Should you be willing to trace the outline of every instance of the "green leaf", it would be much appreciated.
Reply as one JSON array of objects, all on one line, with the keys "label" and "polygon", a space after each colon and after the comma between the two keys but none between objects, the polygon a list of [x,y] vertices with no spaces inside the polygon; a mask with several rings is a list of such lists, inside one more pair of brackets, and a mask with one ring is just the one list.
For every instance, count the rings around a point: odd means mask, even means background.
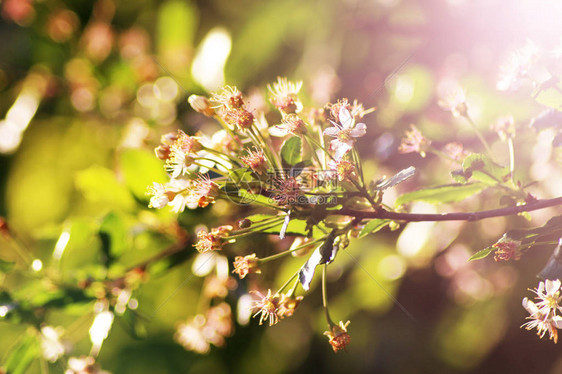
[{"label": "green leaf", "polygon": [[532,96],[534,97],[537,102],[541,104],[557,110],[562,110],[562,82],[557,78],[553,78],[543,83],[535,89]]},{"label": "green leaf", "polygon": [[0,259],[0,273],[6,273],[8,272],[14,267],[15,263],[16,262],[7,261]]},{"label": "green leaf", "polygon": [[102,244],[102,249],[107,258],[108,262],[112,262],[116,259],[120,257],[125,250],[127,245],[127,228],[121,216],[113,212],[111,212],[103,218],[98,234],[100,237]]},{"label": "green leaf", "polygon": [[481,182],[490,185],[495,185],[499,182],[503,182],[509,174],[509,168],[500,166],[493,162],[488,156],[481,154],[472,154],[467,156],[463,162],[463,168],[465,176],[470,176],[472,180]]},{"label": "green leaf", "polygon": [[[300,235],[305,236],[308,234],[307,225],[307,221],[305,220],[294,218],[292,218],[287,226],[286,235]],[[283,225],[283,221],[281,219],[276,225],[259,232],[270,234],[279,234]],[[265,219],[273,217],[272,215],[262,214],[258,214],[246,217],[246,218],[253,222],[253,224],[257,224]],[[320,237],[326,234],[321,230],[315,226],[313,226],[313,233],[312,237],[315,238]],[[325,230],[328,228],[322,222],[317,225]]]},{"label": "green leaf", "polygon": [[464,184],[468,182],[468,180],[470,177],[470,173],[467,173],[465,174],[464,170],[460,169],[461,170],[454,170],[450,173],[452,178],[458,183]]},{"label": "green leaf", "polygon": [[288,165],[292,166],[302,161],[301,148],[302,150],[302,141],[300,137],[294,136],[285,141],[282,147],[281,152],[281,157]]},{"label": "green leaf", "polygon": [[14,349],[8,356],[5,362],[7,372],[11,374],[25,374],[27,371],[33,360],[39,357],[39,345],[36,337],[27,333]]},{"label": "green leaf", "polygon": [[482,259],[486,257],[492,252],[493,252],[495,248],[493,247],[489,247],[479,251],[470,257],[468,260],[469,261],[477,260]]},{"label": "green leaf", "polygon": [[487,186],[481,183],[474,183],[472,184],[455,184],[433,187],[419,190],[404,194],[398,197],[395,203],[396,207],[414,201],[421,201],[434,204],[457,202],[461,201],[483,190]]},{"label": "green leaf", "polygon": [[362,238],[366,236],[371,233],[374,233],[380,230],[389,224],[390,222],[389,220],[379,219],[374,219],[367,222],[367,223],[363,228],[359,234],[358,238]]},{"label": "green leaf", "polygon": [[153,182],[164,183],[168,179],[165,172],[162,164],[152,153],[145,150],[137,149],[127,149],[119,154],[119,164],[124,175],[126,185],[135,196],[138,199],[142,201],[148,200],[146,193],[148,188]]},{"label": "green leaf", "polygon": [[135,201],[126,187],[117,180],[115,174],[112,170],[96,165],[81,171],[76,174],[75,181],[76,186],[82,193],[87,200],[97,205],[106,205],[115,208],[119,208],[128,210],[135,206]]}]

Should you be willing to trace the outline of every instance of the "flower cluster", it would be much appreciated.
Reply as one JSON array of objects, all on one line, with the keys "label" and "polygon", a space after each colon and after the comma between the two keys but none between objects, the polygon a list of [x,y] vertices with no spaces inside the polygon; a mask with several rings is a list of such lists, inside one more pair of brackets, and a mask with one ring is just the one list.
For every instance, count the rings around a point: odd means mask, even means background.
[{"label": "flower cluster", "polygon": [[537,329],[537,333],[542,339],[548,331],[549,335],[549,339],[557,343],[558,337],[557,329],[562,329],[562,316],[558,315],[558,311],[562,313],[562,307],[560,304],[562,300],[561,291],[562,281],[558,280],[548,280],[539,283],[538,287],[532,291],[537,295],[535,298],[538,302],[534,302],[525,297],[521,303],[530,315],[526,318],[531,320],[521,326],[528,330]]},{"label": "flower cluster", "polygon": [[[250,274],[260,275],[262,271],[262,263],[282,258],[287,255],[304,256],[320,246],[339,248],[339,244],[334,247],[334,239],[347,237],[358,223],[334,218],[327,220],[329,213],[326,209],[351,201],[370,205],[378,210],[381,192],[376,192],[377,197],[368,192],[358,153],[354,148],[356,141],[367,133],[367,124],[358,121],[375,109],[366,109],[359,102],[342,99],[318,108],[304,106],[299,96],[303,82],[292,83],[284,77],[279,79],[269,87],[270,101],[277,113],[256,113],[249,109],[246,98],[236,87],[227,86],[210,96],[191,96],[188,101],[196,112],[216,120],[223,129],[210,136],[200,132],[191,137],[181,130],[163,135],[155,150],[156,156],[162,161],[170,179],[165,183],[154,183],[150,190],[150,207],[159,209],[169,206],[176,214],[188,209],[205,208],[220,198],[242,206],[251,203],[273,212],[256,218],[249,217],[239,221],[236,229],[229,225],[197,230],[194,247],[200,253],[194,263],[203,268],[209,267],[197,259],[202,256],[219,268],[219,259],[226,258],[217,252],[232,254],[226,247],[241,238],[261,232],[278,235],[282,239],[287,235],[295,235],[294,242],[289,250],[261,259],[257,253],[234,256],[233,272],[242,280]],[[220,346],[231,331],[226,324],[230,317],[223,300],[234,286],[229,283],[232,278],[222,272],[214,274],[196,269],[194,273],[205,278],[202,296],[214,304],[218,302],[225,317],[220,324],[214,316],[215,307],[210,307],[178,326],[176,340],[187,349],[202,353],[207,352],[211,345]],[[253,302],[252,309],[260,324],[274,325],[284,318],[292,316],[304,296],[298,294],[300,286],[307,291],[319,256],[313,253],[299,274],[295,274],[276,293],[269,290],[266,295],[253,291],[259,298]],[[334,347],[344,348],[350,341],[343,324],[340,330],[334,330],[329,342]],[[295,234],[293,222],[305,220],[305,225]],[[351,182],[340,188],[334,181]],[[266,118],[278,118],[273,125],[268,124]]]},{"label": "flower cluster", "polygon": [[258,296],[258,299],[254,301],[252,308],[257,311],[253,317],[260,316],[259,323],[260,325],[267,321],[270,327],[271,326],[278,323],[281,318],[293,316],[295,310],[303,298],[303,296],[296,297],[290,293],[288,294],[281,294],[277,293],[272,295],[271,290],[268,290],[267,295],[263,295],[260,291],[253,291],[251,292]]},{"label": "flower cluster", "polygon": [[217,346],[224,346],[226,337],[230,336],[234,332],[230,307],[227,303],[223,302],[218,305],[208,309],[205,314],[199,314],[194,317],[188,322],[179,324],[175,337],[178,342],[187,349],[199,353],[207,353],[210,349],[211,344]]}]

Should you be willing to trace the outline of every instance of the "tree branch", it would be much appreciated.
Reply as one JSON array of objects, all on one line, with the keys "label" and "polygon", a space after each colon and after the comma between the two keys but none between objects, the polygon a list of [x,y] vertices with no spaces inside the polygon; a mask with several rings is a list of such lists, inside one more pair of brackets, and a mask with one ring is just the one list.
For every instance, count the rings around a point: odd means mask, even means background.
[{"label": "tree branch", "polygon": [[362,219],[369,218],[389,219],[396,221],[418,222],[423,221],[475,221],[487,218],[506,216],[514,215],[523,212],[533,211],[555,206],[562,205],[562,197],[550,199],[538,200],[523,205],[475,212],[461,212],[434,214],[412,213],[401,213],[388,211],[383,209],[379,211],[361,211],[350,209],[342,209],[335,212],[330,212],[330,214],[334,214],[351,216]]}]

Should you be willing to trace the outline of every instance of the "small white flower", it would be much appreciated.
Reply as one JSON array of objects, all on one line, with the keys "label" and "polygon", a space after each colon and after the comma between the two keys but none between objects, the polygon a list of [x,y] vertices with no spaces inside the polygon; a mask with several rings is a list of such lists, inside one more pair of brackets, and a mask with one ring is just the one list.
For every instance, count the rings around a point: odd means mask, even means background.
[{"label": "small white flower", "polygon": [[557,310],[562,312],[562,308],[559,303],[562,301],[562,297],[560,294],[560,288],[562,284],[561,280],[548,280],[548,279],[544,282],[540,282],[536,290],[531,290],[538,295],[537,296],[536,299],[540,300],[535,305],[540,309],[541,313],[546,314],[551,310],[555,314]]},{"label": "small white flower", "polygon": [[98,352],[108,335],[114,320],[114,314],[111,312],[106,310],[101,312],[96,315],[92,324],[89,330],[90,339],[92,343],[92,352]]},{"label": "small white flower", "polygon": [[540,282],[538,287],[532,291],[537,295],[536,299],[540,301],[535,303],[527,298],[523,298],[522,305],[530,315],[526,318],[531,320],[521,326],[529,330],[536,328],[538,335],[542,338],[548,332],[549,338],[556,343],[558,338],[558,334],[557,329],[562,329],[562,316],[557,316],[557,311],[562,311],[560,304],[562,298],[560,294],[560,288],[562,284],[561,280],[547,280],[544,282]]},{"label": "small white flower", "polygon": [[50,326],[43,326],[41,329],[41,346],[43,357],[48,361],[52,363],[58,360],[58,358],[65,354],[66,350],[65,347],[61,341],[60,338],[63,332],[62,328],[54,328]]},{"label": "small white flower", "polygon": [[177,178],[181,176],[186,175],[190,173],[190,168],[195,160],[189,154],[185,152],[179,147],[173,144],[170,148],[170,153],[169,157],[166,161],[166,167],[167,171],[171,174],[172,178]]},{"label": "small white flower", "polygon": [[533,42],[527,40],[527,44],[523,47],[511,53],[505,64],[501,66],[501,71],[499,79],[496,86],[498,90],[504,91],[518,88],[523,78],[528,78],[529,71],[537,60],[538,59],[540,50]]},{"label": "small white flower", "polygon": [[294,83],[289,81],[285,78],[278,77],[278,80],[273,85],[269,85],[268,88],[271,94],[271,103],[284,113],[299,113],[304,108],[298,97],[298,94],[302,86],[302,81]]},{"label": "small white flower", "polygon": [[153,196],[150,199],[149,208],[155,208],[160,209],[164,207],[169,203],[169,198],[165,186],[159,183],[153,182],[153,186],[149,188],[149,194]]},{"label": "small white flower", "polygon": [[335,157],[338,161],[352,148],[356,138],[366,135],[366,125],[362,123],[355,124],[354,118],[349,111],[344,107],[342,107],[339,112],[339,116],[338,116],[340,124],[331,121],[334,126],[324,130],[324,134],[336,138],[330,142],[331,149],[335,151]]},{"label": "small white flower", "polygon": [[193,187],[193,181],[186,179],[171,179],[169,183],[166,184],[166,189],[175,196],[168,204],[172,209],[172,211],[176,213],[183,212],[186,207],[193,209],[197,208],[197,203],[192,201],[192,197],[193,193],[192,189]]},{"label": "small white flower", "polygon": [[558,335],[557,329],[562,329],[562,317],[555,315],[550,311],[546,314],[533,302],[524,297],[522,304],[525,309],[531,314],[526,318],[531,320],[520,327],[524,327],[528,330],[537,329],[537,334],[542,339],[547,332],[549,333],[549,339],[557,343]]},{"label": "small white flower", "polygon": [[179,324],[175,336],[176,341],[182,345],[185,349],[199,353],[207,353],[210,349],[210,344],[203,333],[203,328],[206,322],[204,316],[198,314],[191,322]]},{"label": "small white flower", "polygon": [[68,361],[68,368],[65,372],[65,374],[110,374],[109,372],[101,370],[99,368],[95,363],[95,359],[90,356],[82,356],[80,357],[70,357]]},{"label": "small white flower", "polygon": [[466,94],[464,89],[456,82],[452,81],[444,81],[439,87],[439,98],[438,105],[443,109],[451,112],[455,117],[464,116],[467,114]]}]

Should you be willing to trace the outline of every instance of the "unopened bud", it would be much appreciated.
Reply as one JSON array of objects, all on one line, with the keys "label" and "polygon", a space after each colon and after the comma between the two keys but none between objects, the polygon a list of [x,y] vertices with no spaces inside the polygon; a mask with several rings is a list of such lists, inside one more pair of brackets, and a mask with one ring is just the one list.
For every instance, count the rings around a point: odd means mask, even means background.
[{"label": "unopened bud", "polygon": [[162,144],[155,148],[155,153],[157,157],[159,159],[164,161],[168,159],[170,155],[170,148],[168,145]]},{"label": "unopened bud", "polygon": [[251,227],[252,223],[249,219],[246,218],[241,220],[238,223],[239,228],[241,228],[242,229]]},{"label": "unopened bud", "polygon": [[211,117],[215,115],[215,110],[211,106],[210,101],[206,97],[202,96],[195,95],[191,95],[188,99],[188,101],[192,108],[197,112],[205,115],[206,116]]}]

